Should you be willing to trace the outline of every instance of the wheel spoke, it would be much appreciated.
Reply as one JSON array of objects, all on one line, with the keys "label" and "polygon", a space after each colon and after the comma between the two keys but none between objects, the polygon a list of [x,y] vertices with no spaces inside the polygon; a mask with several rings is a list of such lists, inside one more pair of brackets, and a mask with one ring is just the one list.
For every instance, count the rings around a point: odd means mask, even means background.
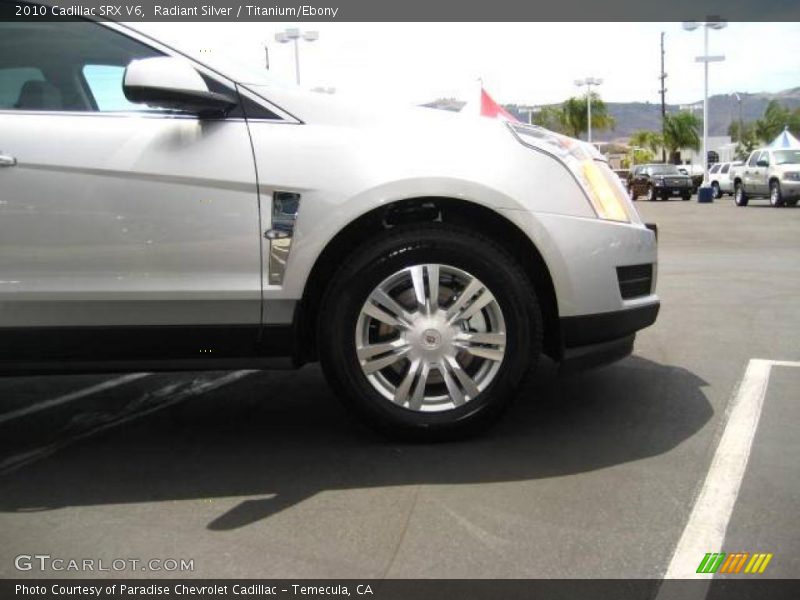
[{"label": "wheel spoke", "polygon": [[429,296],[429,313],[433,313],[437,311],[439,307],[439,280],[440,272],[438,264],[431,264],[426,266],[428,278]]},{"label": "wheel spoke", "polygon": [[474,399],[480,392],[477,386],[470,376],[466,373],[456,359],[452,357],[447,358],[448,365],[463,389],[465,390],[468,400]]},{"label": "wheel spoke", "polygon": [[420,359],[415,359],[410,364],[408,370],[400,384],[396,388],[394,396],[394,402],[400,405],[407,403],[409,397],[409,393],[420,363]]},{"label": "wheel spoke", "polygon": [[494,301],[494,296],[485,288],[484,288],[478,293],[480,294],[462,313],[455,315],[454,320],[468,320],[484,307]]},{"label": "wheel spoke", "polygon": [[501,362],[504,356],[504,352],[502,349],[498,350],[481,346],[470,346],[458,346],[460,347],[473,356],[497,362]]},{"label": "wheel spoke", "polygon": [[401,326],[408,327],[413,319],[412,315],[402,306],[387,293],[383,290],[379,288],[374,290],[369,299],[374,305],[381,305],[396,315],[398,321],[400,321]]},{"label": "wheel spoke", "polygon": [[358,348],[357,353],[359,359],[364,360],[389,352],[396,352],[401,350],[409,344],[403,339],[397,339],[390,342],[386,342],[377,344],[373,344]]},{"label": "wheel spoke", "polygon": [[506,337],[504,333],[462,332],[456,335],[456,342],[467,342],[473,344],[485,344],[504,347],[506,341]]},{"label": "wheel spoke", "polygon": [[417,370],[417,376],[412,396],[409,402],[409,407],[413,410],[418,410],[421,408],[424,398],[424,394],[426,387],[430,366],[426,361],[421,361]]},{"label": "wheel spoke", "polygon": [[368,300],[363,307],[362,312],[367,315],[390,326],[401,328],[405,328],[405,325],[397,319],[376,305],[370,300]]},{"label": "wheel spoke", "polygon": [[462,390],[459,388],[450,371],[450,367],[448,363],[444,358],[438,363],[438,369],[442,376],[450,397],[455,407],[464,404],[465,400]]},{"label": "wheel spoke", "polygon": [[424,308],[427,306],[424,283],[423,266],[417,265],[409,268],[409,271],[417,304],[419,308]]},{"label": "wheel spoke", "polygon": [[365,373],[370,374],[385,368],[398,362],[409,350],[408,345],[395,351],[371,361],[362,362],[362,367]]},{"label": "wheel spoke", "polygon": [[457,314],[461,312],[468,301],[484,288],[483,284],[478,280],[473,278],[465,288],[461,294],[456,300],[448,309],[446,314],[449,322],[453,322]]}]

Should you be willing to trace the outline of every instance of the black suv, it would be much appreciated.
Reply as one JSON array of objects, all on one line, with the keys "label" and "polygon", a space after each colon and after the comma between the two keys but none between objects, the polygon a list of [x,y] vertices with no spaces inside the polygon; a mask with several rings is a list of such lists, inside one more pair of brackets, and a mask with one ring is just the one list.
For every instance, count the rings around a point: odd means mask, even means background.
[{"label": "black suv", "polygon": [[635,166],[628,178],[628,189],[632,200],[636,200],[638,196],[642,195],[646,196],[648,200],[667,199],[671,197],[680,197],[684,200],[690,199],[694,189],[694,185],[691,177],[679,171],[676,165],[668,164],[646,164]]}]

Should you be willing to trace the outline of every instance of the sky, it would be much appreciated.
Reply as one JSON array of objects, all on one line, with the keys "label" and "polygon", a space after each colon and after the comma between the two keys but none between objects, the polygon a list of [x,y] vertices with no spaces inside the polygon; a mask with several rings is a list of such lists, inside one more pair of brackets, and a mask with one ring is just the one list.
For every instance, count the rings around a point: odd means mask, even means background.
[{"label": "sky", "polygon": [[[303,87],[334,87],[338,92],[376,101],[391,98],[393,102],[421,103],[445,96],[466,100],[476,92],[476,80],[481,77],[487,90],[498,102],[535,105],[561,102],[579,91],[573,81],[590,76],[604,79],[598,91],[604,100],[614,102],[642,101],[659,102],[660,32],[666,32],[667,103],[685,104],[703,99],[703,67],[693,59],[703,53],[703,29],[688,32],[676,23],[303,23],[300,29],[319,31],[319,41],[300,43],[301,83]],[[725,61],[710,64],[709,93],[772,92],[800,86],[800,23],[729,23],[726,29],[709,31],[709,55],[725,55]],[[293,45],[274,42],[275,33],[297,23],[141,23],[135,27],[188,51],[221,53],[259,68],[265,64],[264,41],[269,45],[270,73],[285,81],[294,81]]]}]

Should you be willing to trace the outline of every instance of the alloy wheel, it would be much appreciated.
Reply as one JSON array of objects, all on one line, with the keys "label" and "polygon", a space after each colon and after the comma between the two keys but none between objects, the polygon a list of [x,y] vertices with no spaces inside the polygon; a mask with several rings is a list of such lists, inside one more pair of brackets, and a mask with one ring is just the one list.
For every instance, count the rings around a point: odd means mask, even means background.
[{"label": "alloy wheel", "polygon": [[506,325],[500,305],[486,285],[474,276],[456,267],[439,264],[424,264],[405,268],[384,279],[369,295],[362,307],[356,325],[355,339],[357,357],[363,373],[373,388],[396,405],[413,411],[436,412],[457,408],[472,400],[488,387],[495,378],[503,361],[506,345]]}]

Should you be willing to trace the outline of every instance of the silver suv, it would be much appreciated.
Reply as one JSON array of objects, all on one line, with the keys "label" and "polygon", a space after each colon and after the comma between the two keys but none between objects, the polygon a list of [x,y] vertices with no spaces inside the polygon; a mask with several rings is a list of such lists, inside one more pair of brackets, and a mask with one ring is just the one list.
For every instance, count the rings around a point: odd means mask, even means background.
[{"label": "silver suv", "polygon": [[526,371],[543,352],[569,368],[611,361],[630,354],[636,331],[655,322],[656,234],[641,221],[617,177],[592,147],[537,127],[416,108],[391,112],[274,85],[263,75],[205,64],[118,23],[68,22],[0,23],[0,368],[6,374],[83,371],[261,368],[318,361],[343,401],[369,422],[393,433],[434,438],[470,432],[491,422],[508,404]]},{"label": "silver suv", "polygon": [[796,148],[776,149],[766,148],[753,151],[744,164],[731,168],[730,177],[733,182],[735,202],[737,206],[747,206],[751,197],[767,197],[773,207],[795,206],[800,198],[800,149]]}]

